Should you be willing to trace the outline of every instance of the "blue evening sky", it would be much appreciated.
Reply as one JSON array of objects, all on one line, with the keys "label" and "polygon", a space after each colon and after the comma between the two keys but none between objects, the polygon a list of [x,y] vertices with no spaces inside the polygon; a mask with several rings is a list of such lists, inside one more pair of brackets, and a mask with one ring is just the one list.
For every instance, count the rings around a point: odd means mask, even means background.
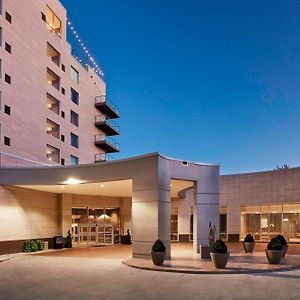
[{"label": "blue evening sky", "polygon": [[119,122],[122,136],[115,138],[120,142],[121,152],[114,157],[121,158],[157,151],[168,156],[201,162],[216,162],[221,164],[221,174],[272,169],[279,165],[300,166],[300,1],[259,0],[241,1],[143,0],[88,0],[62,0],[70,18],[85,43],[104,70],[108,96],[118,105],[121,111]]}]

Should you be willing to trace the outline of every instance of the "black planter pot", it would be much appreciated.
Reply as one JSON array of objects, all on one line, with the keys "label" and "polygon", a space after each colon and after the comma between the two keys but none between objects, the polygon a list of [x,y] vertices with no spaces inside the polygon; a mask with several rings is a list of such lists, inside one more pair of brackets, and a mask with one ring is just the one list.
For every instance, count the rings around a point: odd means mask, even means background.
[{"label": "black planter pot", "polygon": [[255,242],[243,242],[244,249],[246,253],[252,253],[255,246]]},{"label": "black planter pot", "polygon": [[281,258],[282,260],[283,250],[265,250],[268,260],[270,264],[280,264]]},{"label": "black planter pot", "polygon": [[153,264],[159,266],[163,264],[165,259],[166,253],[164,252],[154,252],[152,251],[151,253]]}]

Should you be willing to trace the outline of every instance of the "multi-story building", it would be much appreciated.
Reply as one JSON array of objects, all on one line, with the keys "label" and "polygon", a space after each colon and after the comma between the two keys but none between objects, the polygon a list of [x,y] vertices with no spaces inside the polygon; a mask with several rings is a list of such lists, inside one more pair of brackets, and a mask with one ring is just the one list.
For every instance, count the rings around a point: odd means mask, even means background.
[{"label": "multi-story building", "polygon": [[119,152],[119,145],[111,136],[119,134],[119,128],[112,119],[119,118],[119,109],[106,98],[106,85],[102,77],[93,68],[92,62],[87,58],[90,64],[83,62],[72,50],[71,46],[66,39],[67,25],[65,9],[58,0],[28,0],[16,1],[0,0],[0,11],[0,113],[0,166],[16,165],[20,166],[37,164],[52,165],[71,165],[97,162],[107,160],[109,152]]}]

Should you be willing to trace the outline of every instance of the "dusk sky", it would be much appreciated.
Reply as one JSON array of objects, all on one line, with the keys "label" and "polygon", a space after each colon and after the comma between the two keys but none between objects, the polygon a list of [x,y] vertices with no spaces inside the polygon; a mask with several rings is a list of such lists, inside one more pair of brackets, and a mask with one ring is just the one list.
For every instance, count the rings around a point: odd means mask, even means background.
[{"label": "dusk sky", "polygon": [[68,11],[68,15],[83,40],[104,71],[108,97],[120,107],[121,136],[116,138],[120,143],[121,151],[115,158],[121,158],[158,151],[167,156],[202,162],[220,163],[222,174],[272,169],[279,165],[287,164],[291,167],[300,166],[300,1],[189,1],[158,1],[122,0],[98,1],[62,0]]}]

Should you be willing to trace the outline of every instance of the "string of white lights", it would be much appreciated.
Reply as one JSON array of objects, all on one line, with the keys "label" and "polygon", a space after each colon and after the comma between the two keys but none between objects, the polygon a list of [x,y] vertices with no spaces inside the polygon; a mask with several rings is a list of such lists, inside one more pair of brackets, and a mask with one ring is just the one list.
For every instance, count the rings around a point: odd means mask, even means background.
[{"label": "string of white lights", "polygon": [[[77,41],[84,53],[87,57],[90,63],[91,68],[102,78],[104,77],[104,73],[99,66],[91,54],[87,47],[83,42],[74,26],[68,18],[66,19],[67,25]],[[75,57],[81,64],[82,62],[82,61],[80,57]]]}]

